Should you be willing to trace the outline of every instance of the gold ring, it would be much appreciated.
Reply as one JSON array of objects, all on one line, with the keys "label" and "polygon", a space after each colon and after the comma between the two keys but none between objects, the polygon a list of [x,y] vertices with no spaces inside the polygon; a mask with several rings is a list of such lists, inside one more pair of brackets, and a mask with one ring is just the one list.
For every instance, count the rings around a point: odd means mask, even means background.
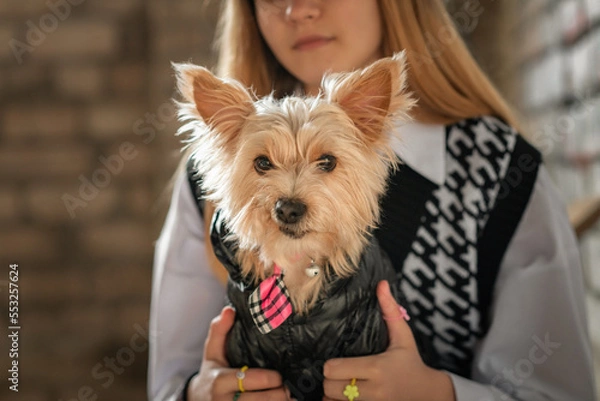
[{"label": "gold ring", "polygon": [[354,401],[354,399],[360,396],[358,389],[356,385],[356,378],[352,378],[350,385],[346,385],[343,395],[347,397],[349,401]]},{"label": "gold ring", "polygon": [[248,366],[244,366],[236,373],[236,377],[238,381],[238,386],[240,394],[241,393],[245,392],[245,390],[243,386],[243,382],[242,382],[245,377],[245,372],[248,370]]}]

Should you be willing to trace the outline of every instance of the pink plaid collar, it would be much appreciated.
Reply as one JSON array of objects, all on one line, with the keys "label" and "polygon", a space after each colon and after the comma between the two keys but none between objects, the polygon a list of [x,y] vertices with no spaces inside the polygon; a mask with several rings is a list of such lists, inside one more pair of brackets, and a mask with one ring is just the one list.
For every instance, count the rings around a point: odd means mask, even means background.
[{"label": "pink plaid collar", "polygon": [[275,264],[273,275],[262,281],[254,292],[250,296],[248,300],[251,315],[257,327],[262,334],[266,334],[280,326],[292,313],[292,306],[288,291],[283,281],[283,274],[281,268]]}]

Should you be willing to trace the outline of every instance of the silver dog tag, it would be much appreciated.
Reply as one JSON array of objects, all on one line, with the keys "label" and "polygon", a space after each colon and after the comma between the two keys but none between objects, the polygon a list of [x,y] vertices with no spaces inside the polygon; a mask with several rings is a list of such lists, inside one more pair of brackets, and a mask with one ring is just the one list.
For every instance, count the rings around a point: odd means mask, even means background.
[{"label": "silver dog tag", "polygon": [[314,277],[318,276],[320,273],[320,267],[317,265],[313,263],[307,268],[305,270],[306,275],[311,278]]}]

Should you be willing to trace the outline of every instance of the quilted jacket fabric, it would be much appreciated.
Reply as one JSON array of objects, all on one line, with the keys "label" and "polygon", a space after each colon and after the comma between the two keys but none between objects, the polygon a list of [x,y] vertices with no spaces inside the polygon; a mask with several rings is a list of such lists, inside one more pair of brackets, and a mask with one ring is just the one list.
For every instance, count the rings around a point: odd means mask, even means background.
[{"label": "quilted jacket fabric", "polygon": [[[387,328],[379,307],[375,289],[379,281],[387,280],[391,283],[398,279],[388,258],[373,235],[362,256],[356,274],[346,279],[333,278],[307,315],[292,314],[282,325],[266,334],[260,332],[252,319],[248,305],[248,298],[257,287],[250,282],[243,279],[234,258],[236,243],[227,242],[227,226],[217,210],[214,216],[211,231],[211,240],[216,255],[229,272],[228,297],[236,312],[236,320],[227,340],[226,354],[231,367],[240,367],[244,365],[278,370],[282,375],[284,383],[298,400],[322,400],[323,365],[326,360],[338,357],[362,356],[383,352],[388,346]],[[432,361],[428,348],[419,340],[420,349],[427,363]],[[401,295],[396,293],[395,297],[403,306]]]}]

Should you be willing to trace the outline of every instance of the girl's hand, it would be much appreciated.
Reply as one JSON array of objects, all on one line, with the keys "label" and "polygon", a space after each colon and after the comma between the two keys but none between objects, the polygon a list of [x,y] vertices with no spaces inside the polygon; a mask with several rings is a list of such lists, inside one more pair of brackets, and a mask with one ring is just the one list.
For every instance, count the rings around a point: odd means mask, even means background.
[{"label": "girl's hand", "polygon": [[450,377],[446,373],[428,367],[423,362],[420,356],[412,333],[408,325],[402,317],[399,306],[392,295],[387,281],[381,281],[377,288],[377,295],[388,329],[390,343],[386,351],[380,354],[362,357],[335,359],[327,361],[324,366],[324,389],[325,395],[324,400],[349,400],[344,394],[345,387],[355,378],[359,394],[354,400],[358,401],[362,400],[377,401],[389,400],[400,401],[406,400],[417,401],[422,400],[455,401],[454,390]]},{"label": "girl's hand", "polygon": [[[235,312],[231,307],[226,307],[217,318],[212,321],[205,344],[203,361],[199,372],[191,381],[188,387],[187,400],[192,401],[232,401],[239,390],[236,374],[240,369],[229,368],[225,353],[226,337],[234,322]],[[282,385],[282,380],[279,372],[263,369],[253,368],[245,371],[245,377],[242,382],[246,391],[238,396],[237,401],[285,401],[289,399],[286,389]]]}]

